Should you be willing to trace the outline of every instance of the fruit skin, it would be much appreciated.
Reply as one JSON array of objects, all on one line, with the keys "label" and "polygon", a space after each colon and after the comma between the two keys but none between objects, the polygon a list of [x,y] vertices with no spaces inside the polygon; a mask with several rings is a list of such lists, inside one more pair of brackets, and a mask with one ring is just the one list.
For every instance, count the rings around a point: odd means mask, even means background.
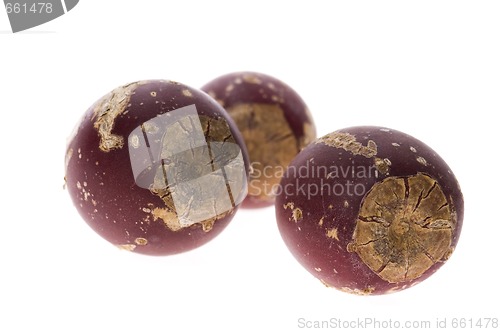
[{"label": "fruit skin", "polygon": [[[404,133],[392,129],[365,126],[342,129],[318,139],[303,150],[291,163],[282,179],[276,201],[276,214],[279,230],[285,243],[297,260],[312,274],[328,286],[356,294],[383,294],[402,290],[421,282],[439,269],[450,256],[457,244],[462,226],[464,210],[464,201],[458,182],[447,164],[429,147],[420,141]],[[392,194],[387,191],[388,200],[382,199],[380,205],[373,201],[374,192],[384,193],[381,188],[395,189]],[[370,210],[379,212],[380,219],[372,217],[368,220],[360,221],[360,216]],[[430,247],[425,249],[441,257],[426,258],[420,248],[420,242]],[[396,252],[389,248],[401,248],[401,243],[412,250]],[[415,217],[427,214],[437,216],[420,219]],[[396,266],[403,267],[398,273]],[[387,271],[394,272],[391,276]]]},{"label": "fruit skin", "polygon": [[253,171],[250,175],[249,192],[243,204],[244,208],[256,208],[269,206],[273,204],[275,195],[273,189],[278,186],[282,175],[286,167],[299,151],[306,146],[316,138],[316,132],[312,117],[303,99],[289,86],[283,82],[271,76],[255,72],[234,72],[216,78],[203,86],[202,90],[207,92],[223,106],[235,121],[244,138],[248,150]]},{"label": "fruit skin", "polygon": [[[248,171],[248,157],[242,138],[233,122],[222,107],[204,92],[173,81],[150,80],[131,83],[117,88],[104,96],[87,110],[69,141],[66,152],[66,186],[75,206],[82,217],[99,235],[120,248],[147,255],[167,255],[180,253],[198,247],[217,236],[229,223],[244,197]],[[211,146],[219,147],[217,141],[222,141],[222,133],[225,141],[236,144],[240,155],[233,160],[240,162],[234,169],[234,177],[241,182],[234,194],[232,207],[226,209],[220,208],[205,220],[188,225],[180,225],[175,210],[179,205],[173,210],[171,196],[165,188],[153,183],[161,177],[160,159],[165,160],[165,149],[183,138],[191,143],[193,134],[188,132],[184,138],[166,136],[162,139],[163,131],[155,125],[162,125],[166,115],[174,115],[172,111],[194,104],[204,131],[208,123],[212,124],[211,131],[200,134],[212,142]],[[133,132],[139,128],[146,130],[150,140],[149,145],[160,149],[161,155],[149,169],[147,160],[140,159],[141,143],[140,137],[134,137]],[[189,164],[178,173],[195,176],[193,163]],[[215,192],[219,189],[214,181],[206,190]],[[192,206],[203,207],[206,202],[195,201]],[[145,171],[139,175],[134,174],[134,164],[136,169]],[[203,156],[202,153],[191,151],[193,156]],[[217,165],[220,161],[212,161],[213,168]],[[153,143],[152,137],[159,138]],[[188,213],[195,211],[187,208]],[[164,128],[172,128],[170,124]]]}]

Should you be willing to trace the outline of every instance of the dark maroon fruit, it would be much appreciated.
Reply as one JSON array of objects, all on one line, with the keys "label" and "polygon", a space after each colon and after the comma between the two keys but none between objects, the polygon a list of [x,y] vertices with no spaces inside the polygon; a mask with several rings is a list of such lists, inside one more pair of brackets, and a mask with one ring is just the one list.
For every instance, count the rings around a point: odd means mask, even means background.
[{"label": "dark maroon fruit", "polygon": [[417,139],[396,130],[377,127],[354,127],[337,131],[318,139],[303,150],[291,163],[282,179],[280,189],[276,199],[276,215],[282,238],[294,256],[308,271],[327,285],[341,290],[358,294],[382,294],[402,290],[417,284],[431,275],[447,261],[457,244],[463,220],[464,202],[458,182],[447,164],[429,147]]},{"label": "dark maroon fruit", "polygon": [[207,92],[221,104],[235,121],[244,139],[250,156],[251,166],[248,195],[243,204],[244,207],[256,207],[272,205],[274,201],[275,191],[286,167],[299,151],[316,138],[316,133],[312,118],[306,105],[299,95],[286,84],[275,78],[263,74],[252,72],[238,72],[221,76],[206,84],[202,89]]},{"label": "dark maroon fruit", "polygon": [[97,233],[116,246],[143,254],[164,255],[179,253],[198,247],[218,235],[229,223],[246,193],[248,169],[248,156],[241,137],[234,123],[219,104],[203,92],[172,81],[152,80],[132,83],[115,89],[100,99],[86,112],[68,146],[66,156],[66,184],[75,205],[82,217]]}]

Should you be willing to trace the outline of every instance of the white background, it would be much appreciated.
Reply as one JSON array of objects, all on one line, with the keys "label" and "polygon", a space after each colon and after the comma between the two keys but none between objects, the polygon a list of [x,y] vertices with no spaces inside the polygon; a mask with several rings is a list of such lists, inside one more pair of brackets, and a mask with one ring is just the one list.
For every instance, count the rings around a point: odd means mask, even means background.
[{"label": "white background", "polygon": [[[383,321],[431,321],[446,319],[450,331],[452,318],[500,318],[498,276],[499,229],[499,155],[498,120],[492,118],[500,108],[500,4],[496,1],[162,1],[114,1],[82,0],[71,12],[51,22],[22,33],[11,34],[6,12],[0,9],[0,176],[0,307],[0,331],[300,331],[298,319],[315,320],[372,318]],[[118,250],[95,234],[78,215],[63,187],[65,142],[81,115],[97,99],[118,85],[141,79],[158,78],[173,79],[197,88],[220,74],[242,70],[254,70],[272,75],[290,84],[310,106],[320,135],[352,125],[380,125],[407,132],[431,146],[446,160],[461,183],[465,199],[465,217],[461,240],[451,260],[431,278],[407,291],[385,296],[361,297],[326,288],[299,265],[284,246],[276,226],[273,207],[256,211],[240,210],[228,228],[212,242],[196,250],[173,257],[149,257]]]}]

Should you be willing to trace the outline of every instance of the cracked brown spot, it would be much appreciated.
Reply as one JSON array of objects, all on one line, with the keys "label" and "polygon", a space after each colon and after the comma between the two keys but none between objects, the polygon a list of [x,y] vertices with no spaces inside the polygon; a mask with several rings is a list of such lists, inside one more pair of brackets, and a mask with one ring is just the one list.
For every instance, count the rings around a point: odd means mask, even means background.
[{"label": "cracked brown spot", "polygon": [[340,148],[355,155],[361,155],[367,158],[374,157],[377,153],[377,146],[375,142],[371,140],[368,141],[366,146],[364,146],[359,142],[357,142],[356,137],[348,133],[338,132],[333,133],[329,134],[322,137],[316,141],[316,144],[320,143],[337,148]]},{"label": "cracked brown spot", "polygon": [[100,139],[99,148],[101,151],[108,152],[114,149],[119,149],[123,147],[124,143],[124,138],[121,136],[113,134],[112,132],[116,118],[124,112],[128,106],[130,101],[130,98],[137,86],[148,83],[146,81],[141,81],[122,86],[115,89],[100,99],[94,108],[93,121],[95,118],[94,127],[98,132]]},{"label": "cracked brown spot", "polygon": [[254,171],[251,175],[252,185],[248,187],[250,196],[257,197],[264,201],[273,201],[274,197],[269,189],[277,186],[281,178],[281,173],[304,146],[303,144],[313,139],[309,136],[314,128],[308,129],[307,137],[304,136],[302,143],[298,141],[284,115],[283,111],[279,105],[252,103],[243,103],[232,106],[227,109],[240,131],[246,144],[252,166]]},{"label": "cracked brown spot", "polygon": [[419,277],[438,261],[444,260],[449,256],[451,243],[456,221],[456,215],[438,183],[431,176],[421,173],[412,176],[404,177],[389,177],[374,185],[363,199],[353,236],[353,240],[346,249],[351,252],[356,252],[364,263],[383,280],[393,283],[410,281]]}]

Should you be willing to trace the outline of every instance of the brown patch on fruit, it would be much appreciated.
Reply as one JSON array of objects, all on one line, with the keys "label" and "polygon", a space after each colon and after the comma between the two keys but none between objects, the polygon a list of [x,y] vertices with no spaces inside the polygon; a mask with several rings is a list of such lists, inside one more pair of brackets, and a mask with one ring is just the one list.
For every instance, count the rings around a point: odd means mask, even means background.
[{"label": "brown patch on fruit", "polygon": [[355,155],[361,155],[367,158],[374,157],[377,153],[377,146],[375,142],[371,140],[368,141],[366,146],[364,146],[359,142],[357,142],[356,137],[348,133],[339,132],[335,132],[324,136],[320,138],[316,141],[316,144],[320,143],[337,148],[340,148]]},{"label": "brown patch on fruit", "polygon": [[356,252],[364,263],[381,278],[391,283],[406,282],[418,278],[426,271],[437,262],[449,256],[450,247],[456,220],[456,215],[437,181],[425,174],[419,173],[413,176],[401,177],[389,177],[380,182],[376,183],[364,197],[360,209],[352,241],[346,249],[350,252]]},{"label": "brown patch on fruit", "polygon": [[100,99],[94,107],[92,120],[94,120],[94,127],[98,132],[100,139],[99,148],[101,151],[108,152],[114,149],[119,149],[123,147],[124,143],[124,138],[121,136],[112,134],[112,132],[116,118],[124,112],[128,106],[130,101],[130,98],[137,86],[148,83],[145,81],[139,81],[115,89]]},{"label": "brown patch on fruit", "polygon": [[[247,148],[254,173],[261,176],[250,176],[251,186],[250,184],[248,194],[253,197],[257,197],[263,201],[273,202],[274,198],[274,194],[268,189],[278,185],[281,178],[281,173],[289,164],[302,147],[300,142],[298,142],[285,117],[283,111],[279,105],[264,104],[256,103],[241,103],[228,108],[227,110],[234,120],[242,135]],[[305,142],[311,138],[307,137],[303,141]]]}]

